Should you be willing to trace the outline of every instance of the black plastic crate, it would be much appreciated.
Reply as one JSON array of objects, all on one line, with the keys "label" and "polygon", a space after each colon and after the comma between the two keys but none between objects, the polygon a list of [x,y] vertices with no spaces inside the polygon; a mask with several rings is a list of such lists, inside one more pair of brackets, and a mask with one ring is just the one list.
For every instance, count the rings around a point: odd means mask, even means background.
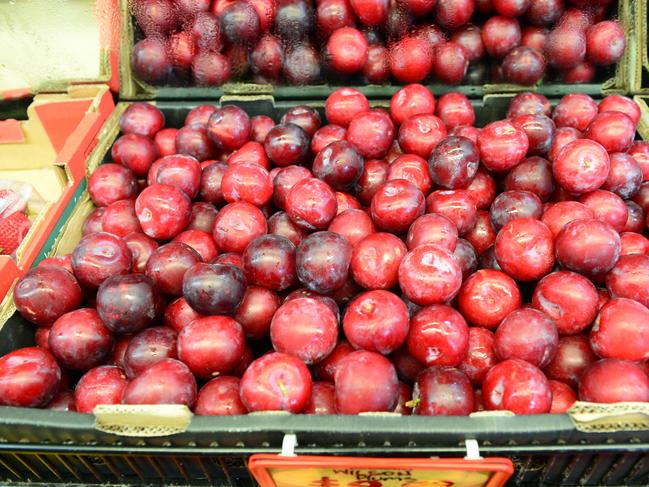
[{"label": "black plastic crate", "polygon": [[[248,456],[257,453],[280,453],[284,434],[295,434],[299,443],[295,453],[326,455],[412,457],[463,457],[466,453],[465,440],[476,439],[482,455],[510,457],[516,469],[509,486],[649,485],[649,430],[587,433],[578,430],[569,415],[510,416],[494,413],[473,417],[430,417],[372,414],[357,416],[318,416],[265,413],[228,417],[194,417],[186,431],[172,436],[145,438],[119,436],[95,430],[93,416],[34,409],[0,407],[0,483],[47,485],[58,483],[90,485],[118,484],[256,486],[246,467]],[[0,329],[0,356],[16,348],[33,344],[34,326],[15,313]],[[294,102],[275,102],[270,96],[251,97],[224,97],[220,102],[239,105],[252,115],[267,114],[277,120]],[[511,94],[473,101],[478,127],[494,119],[504,117]],[[168,127],[181,125],[187,112],[196,105],[215,101],[162,101],[156,105],[166,114]],[[117,122],[122,103],[103,131],[104,138],[96,150],[97,161],[105,160],[117,131],[108,126]],[[83,196],[84,184],[66,212],[66,219]],[[386,106],[390,99],[373,100],[374,106]],[[322,109],[322,100],[308,103]]]},{"label": "black plastic crate", "polygon": [[[363,92],[368,98],[390,96],[406,83],[398,83],[393,80],[381,85],[369,84],[359,76],[346,76],[341,73],[334,73],[318,84],[299,86],[287,84],[255,84],[248,75],[241,80],[228,82],[220,86],[197,86],[192,83],[186,86],[179,80],[172,84],[154,85],[138,79],[132,68],[133,45],[143,36],[129,10],[129,0],[117,0],[122,24],[120,43],[120,86],[119,91],[121,100],[166,100],[187,99],[198,100],[218,97],[227,94],[238,95],[269,94],[281,100],[310,99],[323,99],[330,93],[339,88],[352,86]],[[569,84],[559,81],[543,81],[533,86],[524,86],[508,83],[491,81],[487,66],[485,76],[470,76],[471,69],[460,85],[451,87],[452,90],[459,91],[470,97],[481,97],[486,94],[507,92],[514,93],[532,90],[548,96],[557,97],[575,91],[595,96],[611,93],[628,93],[633,83],[633,63],[636,56],[636,41],[640,36],[642,23],[635,21],[639,16],[646,15],[647,0],[617,0],[611,4],[611,17],[619,20],[625,29],[627,40],[627,52],[615,66],[599,67],[595,79],[586,84]],[[449,86],[435,80],[431,83],[429,79],[421,81],[437,96],[449,91]]]}]

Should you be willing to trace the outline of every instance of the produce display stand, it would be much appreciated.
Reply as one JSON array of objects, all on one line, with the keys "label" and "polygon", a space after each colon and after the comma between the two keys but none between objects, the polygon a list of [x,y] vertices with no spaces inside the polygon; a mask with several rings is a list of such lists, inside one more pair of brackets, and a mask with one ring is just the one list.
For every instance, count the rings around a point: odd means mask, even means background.
[{"label": "produce display stand", "polygon": [[[645,403],[595,407],[581,403],[570,414],[518,416],[505,412],[485,412],[466,417],[424,417],[379,413],[354,416],[316,416],[281,413],[255,413],[245,416],[219,417],[192,416],[186,408],[141,407],[136,412],[116,406],[96,416],[32,409],[0,407],[0,483],[43,485],[57,483],[95,485],[115,484],[257,486],[247,465],[252,454],[281,453],[286,435],[294,435],[298,455],[461,458],[467,455],[468,440],[476,440],[480,456],[510,458],[516,468],[508,486],[649,485],[649,409]],[[87,192],[87,176],[109,158],[110,148],[119,133],[119,117],[131,99],[153,100],[166,116],[168,126],[180,126],[188,110],[203,103],[238,104],[252,115],[267,114],[278,120],[287,109],[300,103],[322,109],[325,98],[335,86],[285,87],[236,83],[219,88],[150,87],[134,79],[129,67],[134,31],[130,16],[124,16],[120,48],[120,101],[114,109],[106,86],[71,87],[66,94],[36,96],[32,110],[49,97],[69,97],[84,105],[74,129],[75,136],[66,136],[60,152],[51,151],[47,169],[58,168],[63,176],[60,193],[36,230],[39,239],[23,243],[30,259],[21,262],[24,270],[44,256],[69,253],[81,236],[81,225],[93,207]],[[639,27],[646,26],[647,1],[619,1],[618,10],[630,40],[629,50],[611,78],[601,83],[585,85],[540,85],[536,89],[552,98],[553,103],[566,92],[585,92],[597,97],[610,92],[640,92],[634,74],[641,58]],[[514,92],[528,90],[515,85],[458,86],[458,90],[472,97],[478,125],[503,116]],[[0,355],[33,343],[34,327],[17,314],[9,293],[0,312]],[[361,86],[374,106],[387,106],[396,86]],[[639,136],[649,141],[649,97],[635,97],[643,110]],[[430,86],[434,93],[449,91],[449,86]],[[126,14],[126,0],[119,0],[122,14]],[[2,148],[0,144],[0,176],[3,169]],[[108,60],[117,55],[114,42]]]},{"label": "produce display stand", "polygon": [[[118,0],[123,26],[120,43],[120,100],[156,100],[170,99],[201,100],[217,98],[222,95],[237,95],[266,94],[271,95],[277,100],[304,100],[323,99],[334,90],[343,86],[323,84],[306,86],[274,85],[257,84],[249,82],[231,82],[219,87],[183,86],[155,86],[138,79],[133,71],[131,62],[133,46],[136,40],[138,29],[128,7],[129,0]],[[626,33],[628,47],[623,57],[615,67],[603,70],[592,83],[584,84],[542,83],[532,89],[550,97],[556,97],[571,92],[580,92],[595,96],[611,93],[621,93],[632,92],[637,81],[629,76],[640,66],[635,64],[640,50],[636,43],[641,37],[639,32],[644,32],[646,36],[647,0],[618,0],[616,14]],[[488,83],[477,85],[461,85],[452,87],[453,90],[461,92],[470,97],[480,98],[486,94],[530,91],[530,87],[498,83]],[[358,80],[352,80],[345,85],[353,85],[369,98],[388,97],[399,89],[399,85],[358,85]],[[435,96],[449,91],[449,86],[436,83],[426,85]],[[645,69],[649,70],[645,48]]]},{"label": "produce display stand", "polygon": [[[0,468],[6,482],[72,482],[90,484],[117,484],[132,483],[255,486],[246,465],[249,456],[258,453],[280,453],[285,435],[295,434],[298,454],[391,457],[465,457],[467,440],[476,440],[482,457],[502,456],[512,459],[516,470],[508,485],[646,485],[649,478],[649,409],[645,403],[593,407],[580,403],[571,414],[523,416],[500,412],[479,413],[471,417],[423,417],[388,414],[367,414],[359,416],[312,416],[281,413],[257,413],[246,416],[220,417],[193,416],[182,406],[162,413],[155,406],[139,408],[136,416],[129,415],[117,405],[97,416],[15,408],[0,408]],[[70,205],[64,216],[67,222],[54,244],[53,254],[69,253],[81,235],[81,223],[93,208],[83,182],[79,201]],[[16,313],[8,319],[0,331],[0,354],[33,343],[33,327]],[[107,159],[110,146],[118,134],[118,118],[128,103],[120,103],[103,128],[102,137],[88,159],[89,173]],[[265,96],[220,99],[241,106],[253,114],[268,114],[277,118],[294,103],[277,101]],[[478,125],[504,114],[511,95],[488,96],[474,103]],[[188,111],[200,101],[158,101],[169,126],[179,125]],[[649,110],[645,99],[637,98],[643,107],[643,136],[648,137]],[[309,103],[322,108],[322,100]],[[386,100],[373,103],[385,105]]]}]

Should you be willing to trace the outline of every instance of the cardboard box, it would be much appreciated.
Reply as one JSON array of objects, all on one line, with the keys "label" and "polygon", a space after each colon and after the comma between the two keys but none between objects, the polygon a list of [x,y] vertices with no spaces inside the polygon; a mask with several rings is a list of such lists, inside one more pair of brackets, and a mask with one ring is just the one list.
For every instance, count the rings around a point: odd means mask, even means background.
[{"label": "cardboard box", "polygon": [[4,136],[0,148],[0,178],[30,183],[45,201],[43,209],[36,215],[32,215],[32,226],[17,250],[15,259],[8,255],[0,255],[0,300],[4,299],[0,309],[13,306],[12,296],[7,294],[17,279],[49,252],[47,243],[56,233],[61,216],[86,175],[86,161],[97,140],[102,137],[99,133],[115,105],[107,85],[83,85],[70,88],[66,93],[37,95],[27,111],[28,119],[24,121],[8,120],[0,123],[0,137]]}]

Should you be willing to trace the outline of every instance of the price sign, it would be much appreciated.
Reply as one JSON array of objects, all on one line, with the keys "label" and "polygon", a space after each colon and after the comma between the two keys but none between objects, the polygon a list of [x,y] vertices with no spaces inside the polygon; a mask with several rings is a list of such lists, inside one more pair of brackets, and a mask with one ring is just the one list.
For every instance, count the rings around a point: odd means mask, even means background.
[{"label": "price sign", "polygon": [[249,462],[249,467],[257,482],[263,487],[501,487],[513,473],[513,463],[507,458],[489,458],[477,460],[455,459],[389,458],[298,456],[289,457],[277,455],[260,454],[252,456]]}]

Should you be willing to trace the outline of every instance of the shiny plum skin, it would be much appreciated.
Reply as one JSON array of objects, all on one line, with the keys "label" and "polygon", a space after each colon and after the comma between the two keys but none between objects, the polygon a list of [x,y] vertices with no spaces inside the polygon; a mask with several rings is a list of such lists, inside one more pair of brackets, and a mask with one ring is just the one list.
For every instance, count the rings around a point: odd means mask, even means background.
[{"label": "shiny plum skin", "polygon": [[613,298],[606,302],[602,307],[590,333],[590,343],[593,350],[597,355],[603,358],[608,358],[643,361],[649,358],[649,309],[636,301],[624,298]]},{"label": "shiny plum skin", "polygon": [[508,121],[498,121],[487,125],[480,133],[477,146],[480,154],[480,158],[485,167],[490,170],[497,171],[504,171],[512,168],[522,161],[523,157],[527,154],[529,146],[528,138],[525,132],[518,128]]},{"label": "shiny plum skin", "polygon": [[132,379],[138,376],[151,366],[160,361],[167,358],[177,358],[177,333],[168,327],[151,327],[143,331],[132,337],[125,351],[123,362],[123,367],[128,377]]},{"label": "shiny plum skin", "polygon": [[242,162],[231,165],[225,172],[221,184],[221,190],[226,201],[230,203],[238,201],[245,201],[259,207],[263,207],[272,199],[273,187],[273,183],[269,173],[265,168],[255,162]]},{"label": "shiny plum skin", "polygon": [[102,231],[115,235],[122,238],[131,233],[136,232],[143,231],[136,216],[134,200],[120,200],[108,205],[103,213],[101,221]]},{"label": "shiny plum skin", "polygon": [[387,162],[383,160],[373,159],[366,159],[364,166],[363,171],[357,183],[356,190],[356,195],[363,204],[368,205],[370,204],[373,197],[376,193],[387,180],[387,175],[389,170],[389,166]]},{"label": "shiny plum skin", "polygon": [[357,243],[376,232],[376,228],[368,212],[361,209],[352,208],[339,213],[334,219],[329,226],[328,231],[339,234],[346,238],[351,245],[355,247]]},{"label": "shiny plum skin", "polygon": [[303,411],[304,414],[336,414],[335,403],[335,386],[329,382],[318,381],[313,383],[311,396],[307,405]]},{"label": "shiny plum skin", "polygon": [[396,372],[393,365],[383,356],[374,352],[358,350],[351,353],[341,360],[336,369],[334,381],[335,387],[336,409],[339,414],[357,414],[363,412],[370,412],[393,411],[397,404],[399,393],[399,384]]},{"label": "shiny plum skin", "polygon": [[417,404],[412,412],[416,415],[433,416],[467,416],[474,411],[474,393],[468,377],[460,370],[450,367],[437,366],[428,368],[418,376],[413,391],[413,399]]},{"label": "shiny plum skin", "polygon": [[403,179],[412,182],[423,194],[428,194],[432,188],[433,182],[429,173],[428,166],[425,159],[415,154],[402,154],[395,159],[390,165],[388,172],[388,180]]},{"label": "shiny plum skin", "polygon": [[79,307],[82,299],[82,291],[77,281],[73,275],[62,267],[49,265],[39,266],[29,270],[23,277],[19,279],[14,288],[14,302],[17,310],[24,318],[38,325],[49,326],[62,315]]},{"label": "shiny plum skin", "polygon": [[111,351],[114,341],[113,335],[96,310],[89,308],[82,308],[63,315],[53,324],[48,337],[49,349],[60,364],[69,369],[75,370],[86,371],[105,362]]},{"label": "shiny plum skin", "polygon": [[331,186],[334,190],[343,191],[350,190],[356,183],[362,174],[364,162],[362,157],[349,142],[341,140],[330,144],[320,151],[314,160],[312,169],[314,176],[322,180]]},{"label": "shiny plum skin", "polygon": [[566,413],[577,400],[577,394],[570,386],[562,382],[554,380],[549,380],[549,382],[552,394],[552,405],[549,414],[559,414]]},{"label": "shiny plum skin", "polygon": [[101,232],[86,235],[76,246],[72,254],[72,265],[75,276],[83,287],[96,288],[110,276],[129,273],[132,266],[132,257],[127,245],[123,240],[111,234]]},{"label": "shiny plum skin", "polygon": [[176,154],[176,148],[175,139],[179,129],[171,128],[165,128],[158,131],[153,138],[154,142],[158,151],[159,157]]},{"label": "shiny plum skin", "polygon": [[284,167],[303,162],[308,154],[310,143],[308,134],[302,128],[297,125],[289,123],[274,126],[268,133],[264,141],[264,149],[269,159],[278,166]]},{"label": "shiny plum skin", "polygon": [[64,390],[56,394],[52,400],[45,406],[45,410],[46,409],[57,411],[68,412],[76,412],[76,407],[75,405],[73,392],[68,390]]},{"label": "shiny plum skin", "polygon": [[247,283],[243,270],[236,266],[227,264],[215,264],[197,263],[185,272],[182,283],[183,295],[192,308],[204,315],[217,315],[234,313],[243,299]]},{"label": "shiny plum skin", "polygon": [[198,415],[209,416],[225,416],[247,414],[247,410],[241,401],[239,392],[240,386],[240,378],[231,376],[220,376],[213,379],[208,382],[199,390],[195,407],[193,412]]},{"label": "shiny plum skin", "polygon": [[510,221],[498,233],[495,243],[495,256],[502,270],[515,279],[522,281],[535,281],[549,273],[554,265],[554,240],[551,232],[546,225],[538,220],[530,218],[519,218]]},{"label": "shiny plum skin", "polygon": [[618,261],[621,246],[619,235],[609,224],[596,220],[576,220],[567,224],[556,237],[555,244],[557,262],[567,269],[590,276],[603,274],[611,270]]},{"label": "shiny plum skin", "polygon": [[240,384],[240,395],[242,403],[250,412],[259,411],[275,411],[282,410],[294,413],[298,413],[305,409],[311,395],[312,387],[311,375],[305,364],[295,356],[276,352],[264,355],[252,362],[243,375]]},{"label": "shiny plum skin", "polygon": [[137,177],[144,177],[153,163],[158,157],[157,149],[152,140],[144,136],[133,134],[127,134],[119,137],[115,142],[111,150],[111,156],[113,161],[124,166],[132,171]]},{"label": "shiny plum skin", "polygon": [[110,277],[102,284],[97,293],[97,311],[101,319],[112,332],[121,334],[139,332],[150,324],[161,315],[163,304],[161,297],[152,279],[142,274],[128,274]]},{"label": "shiny plum skin", "polygon": [[541,217],[543,205],[539,197],[533,193],[526,191],[505,191],[496,197],[491,205],[489,212],[494,229],[498,231],[513,220],[522,218],[537,219]]},{"label": "shiny plum skin", "polygon": [[186,325],[199,318],[204,316],[197,312],[188,304],[185,298],[181,297],[169,303],[165,309],[163,317],[163,324],[177,333],[181,331]]},{"label": "shiny plum skin", "polygon": [[400,125],[407,119],[413,116],[421,114],[434,114],[436,105],[434,97],[430,91],[422,85],[413,83],[399,89],[392,97],[390,103],[390,116],[396,125]]},{"label": "shiny plum skin", "polygon": [[448,189],[452,189],[465,188],[474,178],[478,168],[479,162],[479,158],[478,151],[474,143],[469,138],[458,136],[449,136],[440,141],[433,150],[429,160],[429,168],[432,179],[435,183]]},{"label": "shiny plum skin", "polygon": [[385,157],[395,137],[395,127],[389,115],[385,112],[377,109],[373,109],[366,112],[362,112],[355,115],[352,119],[347,129],[347,139],[363,157],[372,159]]},{"label": "shiny plum skin", "polygon": [[124,372],[120,367],[109,365],[104,365],[94,368],[85,373],[81,378],[77,384],[74,391],[74,396],[77,412],[91,414],[97,405],[104,404],[108,405],[113,404],[120,404],[121,398],[128,381]]},{"label": "shiny plum skin", "polygon": [[148,172],[147,181],[147,185],[164,184],[174,186],[182,191],[191,199],[195,198],[199,191],[202,172],[201,166],[196,158],[190,155],[175,154],[163,157],[155,161]]},{"label": "shiny plum skin", "polygon": [[178,335],[177,348],[179,359],[189,367],[193,374],[202,379],[206,380],[216,376],[229,374],[234,370],[241,360],[244,348],[245,338],[241,325],[228,316],[207,316],[196,320],[184,327]]},{"label": "shiny plum skin", "polygon": [[592,209],[596,219],[607,223],[613,227],[616,231],[621,232],[624,228],[628,219],[628,209],[621,197],[616,194],[609,191],[601,190],[596,190],[580,196],[580,202]]},{"label": "shiny plum skin", "polygon": [[405,296],[416,304],[424,306],[447,302],[454,298],[458,292],[462,283],[462,273],[459,266],[449,251],[435,244],[424,244],[412,250],[403,258],[398,270],[399,283]]},{"label": "shiny plum skin", "polygon": [[376,191],[372,199],[370,209],[372,218],[377,226],[381,229],[393,233],[398,234],[405,233],[408,229],[413,221],[425,212],[425,198],[423,193],[413,184],[403,179],[388,181]]},{"label": "shiny plum skin", "polygon": [[473,228],[463,235],[473,247],[479,256],[495,243],[497,235],[488,212],[480,210],[476,212]]},{"label": "shiny plum skin", "polygon": [[442,215],[429,213],[418,218],[411,225],[406,238],[406,241],[409,251],[423,244],[435,244],[453,252],[457,244],[458,235],[457,228],[452,221]]},{"label": "shiny plum skin", "polygon": [[194,249],[199,254],[203,261],[208,262],[213,260],[219,253],[219,249],[210,233],[199,230],[185,230],[176,236],[173,241],[183,243]]},{"label": "shiny plum skin", "polygon": [[286,199],[289,192],[292,187],[299,182],[305,179],[311,178],[312,174],[310,170],[301,166],[289,166],[284,168],[280,168],[273,180],[274,191],[273,194],[273,201],[276,207],[286,210]]},{"label": "shiny plum skin", "polygon": [[355,115],[369,110],[369,103],[365,95],[358,90],[353,88],[340,88],[329,95],[325,103],[325,115],[329,123],[345,128],[347,128]]},{"label": "shiny plum skin", "polygon": [[182,282],[184,275],[189,268],[198,263],[202,262],[200,255],[194,249],[183,243],[177,242],[173,242],[160,247],[153,252],[146,265],[145,274],[153,280],[160,292],[170,295],[177,296],[182,296]]},{"label": "shiny plum skin", "polygon": [[277,352],[289,354],[296,356],[307,364],[317,363],[329,355],[335,347],[338,334],[338,323],[336,315],[324,304],[314,299],[305,297],[289,300],[280,306],[272,319],[270,327],[270,335],[273,346]]},{"label": "shiny plum skin", "polygon": [[57,393],[61,379],[61,370],[54,357],[51,353],[38,347],[29,347],[16,350],[7,354],[0,358],[0,404],[4,406],[23,407],[41,407],[48,403]]},{"label": "shiny plum skin", "polygon": [[307,234],[305,230],[295,224],[285,212],[279,211],[271,216],[267,222],[269,234],[283,237],[287,239],[296,246],[299,245],[302,240]]},{"label": "shiny plum skin", "polygon": [[450,190],[446,191],[440,190],[432,192],[426,199],[427,213],[437,213],[447,218],[457,226],[457,233],[461,236],[465,235],[475,227],[478,217],[477,207],[474,200],[468,191],[459,189],[461,190]]},{"label": "shiny plum skin", "polygon": [[284,114],[280,120],[281,124],[291,123],[299,126],[312,138],[315,133],[320,127],[322,123],[319,113],[312,107],[305,105],[298,105],[291,108]]},{"label": "shiny plum skin", "polygon": [[325,294],[341,288],[347,279],[352,253],[352,248],[348,241],[342,236],[332,232],[316,232],[303,239],[296,251],[295,258],[295,264],[298,278],[303,285],[314,292]]},{"label": "shiny plum skin", "polygon": [[553,162],[553,174],[559,185],[570,192],[585,193],[596,190],[606,182],[610,168],[610,158],[605,148],[595,141],[587,139],[579,139],[565,145],[559,152]]},{"label": "shiny plum skin", "polygon": [[143,231],[148,236],[157,239],[168,240],[174,237],[188,225],[191,208],[191,200],[181,189],[165,184],[155,184],[144,189],[137,198],[135,204],[135,211]]},{"label": "shiny plum skin", "polygon": [[324,381],[333,382],[334,380],[336,370],[342,359],[351,353],[355,350],[345,339],[340,339],[330,355],[315,366],[315,374],[317,378]]},{"label": "shiny plum skin", "polygon": [[313,178],[298,181],[289,191],[286,197],[286,212],[294,223],[307,230],[325,229],[337,214],[337,202],[335,194],[333,190],[326,182]]},{"label": "shiny plum skin", "polygon": [[556,354],[559,338],[556,325],[548,315],[531,307],[524,307],[510,313],[500,324],[495,333],[494,350],[499,360],[505,360],[511,358],[517,358],[528,362],[540,368],[547,366]]},{"label": "shiny plum skin", "polygon": [[249,284],[261,286],[281,292],[297,283],[296,258],[296,249],[294,244],[286,238],[278,235],[266,235],[253,240],[246,248],[242,256],[244,273]]},{"label": "shiny plum skin", "polygon": [[120,200],[129,199],[135,199],[138,191],[136,175],[128,168],[119,164],[107,163],[99,166],[92,174],[88,180],[88,192],[93,202],[96,206],[103,207]]},{"label": "shiny plum skin", "polygon": [[561,201],[554,204],[544,211],[540,220],[549,227],[555,238],[564,227],[573,220],[594,219],[595,215],[594,211],[582,203],[575,201]]},{"label": "shiny plum skin", "polygon": [[405,153],[417,155],[425,159],[429,158],[439,142],[447,136],[447,131],[445,126],[441,119],[434,115],[419,114],[409,118],[402,123],[398,131],[398,143]]},{"label": "shiny plum skin", "polygon": [[649,402],[649,378],[642,366],[635,362],[613,359],[605,359],[590,365],[583,373],[580,380],[578,393],[580,401],[585,401],[601,403],[632,402]]},{"label": "shiny plum skin", "polygon": [[472,245],[466,239],[458,239],[455,251],[454,250],[453,256],[460,267],[462,272],[463,280],[467,279],[472,274],[478,269],[478,258]]},{"label": "shiny plum skin", "polygon": [[544,368],[544,372],[548,378],[563,382],[571,386],[576,387],[583,372],[588,366],[596,361],[597,357],[591,349],[588,337],[584,334],[561,336],[558,342],[557,351],[551,362]]},{"label": "shiny plum skin", "polygon": [[199,194],[199,199],[204,202],[212,203],[217,205],[223,203],[224,201],[223,193],[221,189],[221,185],[223,176],[228,167],[226,163],[215,162],[204,168],[201,175],[201,180]]},{"label": "shiny plum skin", "polygon": [[469,327],[467,352],[461,363],[457,366],[459,370],[466,374],[472,384],[479,386],[482,382],[487,373],[498,361],[494,349],[494,333],[485,328],[479,327]]},{"label": "shiny plum skin", "polygon": [[140,232],[134,232],[125,236],[124,239],[132,255],[132,271],[135,273],[144,273],[146,268],[146,264],[153,253],[159,246],[157,242],[153,239]]},{"label": "shiny plum skin", "polygon": [[505,190],[527,191],[536,194],[543,202],[547,201],[555,190],[551,164],[547,160],[537,156],[534,156],[526,159],[510,171],[505,180]]},{"label": "shiny plum skin", "polygon": [[227,205],[222,208],[217,215],[214,221],[212,232],[215,242],[222,251],[227,252],[231,252],[242,253],[251,242],[267,233],[267,225],[266,220],[261,210],[249,202],[239,201]]},{"label": "shiny plum skin", "polygon": [[458,309],[470,324],[477,326],[481,326],[491,329],[495,329],[507,315],[521,306],[521,293],[515,281],[504,273],[496,270],[485,269],[477,271],[465,281],[458,295]]},{"label": "shiny plum skin", "polygon": [[149,137],[152,137],[165,126],[165,116],[159,109],[150,103],[140,102],[129,104],[120,117],[119,124],[121,132],[125,134],[132,133]]},{"label": "shiny plum skin", "polygon": [[197,396],[197,386],[196,381],[189,368],[180,361],[173,359],[164,359],[146,370],[132,381],[123,389],[121,404],[182,404],[192,408]]},{"label": "shiny plum skin", "polygon": [[537,284],[532,297],[532,306],[544,312],[554,320],[560,334],[573,335],[586,329],[594,320],[598,311],[598,299],[597,290],[590,280],[576,273],[567,271],[559,271],[547,275]]},{"label": "shiny plum skin", "polygon": [[637,193],[643,180],[643,173],[641,167],[633,157],[627,153],[612,153],[610,156],[610,170],[606,181],[601,188],[614,193],[624,199],[628,199]]},{"label": "shiny plum skin", "polygon": [[412,317],[407,342],[409,352],[421,363],[427,366],[439,365],[456,366],[460,364],[465,357],[468,349],[469,331],[466,321],[456,310],[444,305],[434,305],[422,309]]},{"label": "shiny plum skin", "polygon": [[495,365],[487,374],[482,387],[486,409],[492,410],[508,410],[518,414],[542,414],[550,411],[552,399],[550,385],[542,371],[533,365],[520,359],[509,359]]},{"label": "shiny plum skin", "polygon": [[649,294],[647,291],[649,288],[649,256],[643,255],[622,255],[613,269],[606,275],[606,286],[609,293],[613,298],[626,298],[634,300],[642,304],[646,307],[649,306]]},{"label": "shiny plum skin", "polygon": [[357,283],[367,289],[389,289],[395,286],[398,281],[399,266],[407,251],[406,245],[391,233],[372,233],[355,245],[352,251],[351,261],[350,265],[352,276]]},{"label": "shiny plum skin", "polygon": [[242,108],[232,105],[225,105],[215,110],[210,116],[207,122],[206,129],[211,140],[215,143],[217,147],[228,151],[239,149],[250,137],[251,123],[248,115]]},{"label": "shiny plum skin", "polygon": [[281,304],[280,298],[274,291],[258,286],[248,286],[242,302],[233,317],[242,327],[248,339],[260,339],[269,334],[271,321],[275,313]]},{"label": "shiny plum skin", "polygon": [[343,321],[343,327],[347,340],[356,348],[376,352],[386,355],[400,347],[407,337],[409,326],[409,318],[406,306],[395,294],[382,290],[375,290],[359,294],[348,306]]}]

